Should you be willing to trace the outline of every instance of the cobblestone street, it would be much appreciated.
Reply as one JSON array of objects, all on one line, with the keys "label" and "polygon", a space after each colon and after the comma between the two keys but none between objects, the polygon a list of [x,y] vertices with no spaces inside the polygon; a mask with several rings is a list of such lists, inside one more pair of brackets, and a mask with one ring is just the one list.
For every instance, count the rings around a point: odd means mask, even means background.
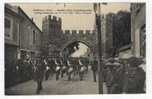
[{"label": "cobblestone street", "polygon": [[[77,94],[98,94],[98,84],[97,82],[93,82],[92,71],[90,70],[85,76],[83,81],[80,81],[78,77],[74,76],[76,77],[72,80],[70,81],[67,80],[67,76],[66,76],[62,78],[57,81],[56,82],[55,77],[49,78],[49,80],[43,82],[43,90],[39,93],[42,95],[58,95],[56,94],[60,95]],[[33,80],[23,83],[20,84],[7,89],[6,90],[6,94],[15,95],[31,95],[36,94],[36,83]]]}]

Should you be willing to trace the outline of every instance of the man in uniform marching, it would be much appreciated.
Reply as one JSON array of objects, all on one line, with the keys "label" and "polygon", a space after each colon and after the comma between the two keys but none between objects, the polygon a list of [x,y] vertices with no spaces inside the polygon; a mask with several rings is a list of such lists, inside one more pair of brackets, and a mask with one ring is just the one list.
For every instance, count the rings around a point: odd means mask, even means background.
[{"label": "man in uniform marching", "polygon": [[91,66],[93,67],[91,68],[93,73],[93,79],[95,83],[96,81],[96,77],[98,69],[98,62],[95,60],[93,61]]},{"label": "man in uniform marching", "polygon": [[43,58],[41,58],[37,60],[35,74],[34,72],[35,78],[36,83],[37,81],[37,88],[36,93],[39,94],[40,90],[42,90],[43,89],[42,84],[45,72],[46,67],[45,66],[45,62],[44,64]]}]

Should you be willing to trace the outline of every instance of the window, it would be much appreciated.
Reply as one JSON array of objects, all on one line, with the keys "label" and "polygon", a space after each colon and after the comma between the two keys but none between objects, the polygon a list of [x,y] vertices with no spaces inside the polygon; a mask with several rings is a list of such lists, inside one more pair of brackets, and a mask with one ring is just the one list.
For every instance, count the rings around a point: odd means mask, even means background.
[{"label": "window", "polygon": [[37,43],[36,42],[36,33],[34,29],[33,31],[33,44]]},{"label": "window", "polygon": [[140,55],[144,57],[145,57],[146,53],[146,34],[145,25],[143,25],[140,30]]},{"label": "window", "polygon": [[6,17],[5,20],[5,37],[8,38],[12,38],[12,20],[10,18]]},{"label": "window", "polygon": [[18,22],[14,22],[13,29],[13,38],[15,41],[18,40],[19,34],[19,23]]}]

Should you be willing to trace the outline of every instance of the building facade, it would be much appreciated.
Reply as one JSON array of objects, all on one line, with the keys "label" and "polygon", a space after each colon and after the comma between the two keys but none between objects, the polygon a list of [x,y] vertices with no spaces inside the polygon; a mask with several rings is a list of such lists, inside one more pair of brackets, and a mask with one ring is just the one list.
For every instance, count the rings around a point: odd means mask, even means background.
[{"label": "building facade", "polygon": [[32,18],[28,18],[30,17],[20,8],[19,9],[19,13],[22,18],[21,22],[22,24],[21,23],[20,30],[21,30],[20,33],[20,57],[24,59],[28,57],[33,58],[39,56],[41,53],[41,45],[42,37],[41,39],[42,33],[41,31],[34,22]]},{"label": "building facade", "polygon": [[10,66],[8,65],[13,65],[17,59],[18,58],[19,44],[19,36],[20,30],[21,20],[21,16],[19,14],[18,8],[16,7],[11,6],[7,4],[5,6],[5,66],[6,68]]},{"label": "building facade", "polygon": [[131,12],[131,37],[132,47],[132,51],[133,55],[138,57],[141,56],[145,57],[146,53],[146,7],[145,3],[132,3],[130,8]]},{"label": "building facade", "polygon": [[23,58],[24,59],[28,57],[34,57],[38,54],[40,53],[41,43],[41,37],[42,33],[41,31],[32,20],[33,19],[30,19],[22,9],[18,7],[5,4],[5,63],[9,65],[10,64],[14,63],[19,59]]},{"label": "building facade", "polygon": [[[42,33],[36,25],[26,14],[22,9],[16,6],[12,6],[8,4],[5,4],[5,21],[4,19],[5,25],[5,65],[5,86],[6,88],[13,85],[23,81],[31,79],[24,73],[28,71],[27,67],[29,66],[22,64],[19,63],[24,62],[26,62],[23,60],[30,59],[36,57],[37,57],[37,55],[41,53],[41,37]],[[30,74],[29,72],[28,74]]]}]

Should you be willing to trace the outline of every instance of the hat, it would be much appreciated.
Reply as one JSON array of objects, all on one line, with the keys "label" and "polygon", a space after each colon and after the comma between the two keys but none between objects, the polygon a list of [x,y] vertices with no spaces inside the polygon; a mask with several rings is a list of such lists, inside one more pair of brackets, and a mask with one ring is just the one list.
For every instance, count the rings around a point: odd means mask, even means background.
[{"label": "hat", "polygon": [[128,59],[128,63],[132,66],[135,67],[141,65],[143,62],[142,58],[132,57]]}]

